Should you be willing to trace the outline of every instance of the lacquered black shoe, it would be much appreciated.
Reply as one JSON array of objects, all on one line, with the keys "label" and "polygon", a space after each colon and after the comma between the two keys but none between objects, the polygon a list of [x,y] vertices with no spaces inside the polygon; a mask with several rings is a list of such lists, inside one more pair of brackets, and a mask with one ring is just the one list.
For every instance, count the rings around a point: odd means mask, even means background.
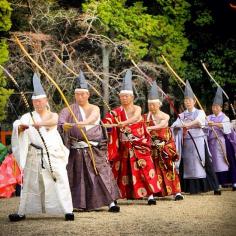
[{"label": "lacquered black shoe", "polygon": [[25,215],[21,215],[14,213],[16,214],[11,214],[8,216],[10,221],[13,222],[22,221],[20,220],[25,220],[26,219]]},{"label": "lacquered black shoe", "polygon": [[120,212],[120,207],[117,205],[110,207],[108,211],[109,212],[117,213]]},{"label": "lacquered black shoe", "polygon": [[232,187],[232,191],[236,191],[236,187]]},{"label": "lacquered black shoe", "polygon": [[74,214],[72,213],[69,213],[65,214],[65,221],[74,221]]},{"label": "lacquered black shoe", "polygon": [[178,195],[180,194],[176,195],[174,199],[175,201],[179,201],[184,199],[183,195]]},{"label": "lacquered black shoe", "polygon": [[156,205],[156,200],[155,199],[152,199],[148,200],[148,205]]},{"label": "lacquered black shoe", "polygon": [[214,190],[214,195],[221,195],[221,190]]}]

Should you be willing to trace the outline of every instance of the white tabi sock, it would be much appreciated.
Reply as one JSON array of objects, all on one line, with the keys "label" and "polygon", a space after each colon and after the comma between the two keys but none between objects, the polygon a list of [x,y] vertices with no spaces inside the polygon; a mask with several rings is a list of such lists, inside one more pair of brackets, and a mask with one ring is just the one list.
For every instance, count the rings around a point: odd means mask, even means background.
[{"label": "white tabi sock", "polygon": [[112,207],[115,206],[114,200],[109,206],[110,209]]},{"label": "white tabi sock", "polygon": [[148,197],[148,201],[151,200],[153,200],[154,199],[153,194]]},{"label": "white tabi sock", "polygon": [[178,193],[172,196],[175,198],[176,196],[180,196],[185,197],[180,193]]},{"label": "white tabi sock", "polygon": [[233,183],[233,187],[236,187],[236,183]]}]

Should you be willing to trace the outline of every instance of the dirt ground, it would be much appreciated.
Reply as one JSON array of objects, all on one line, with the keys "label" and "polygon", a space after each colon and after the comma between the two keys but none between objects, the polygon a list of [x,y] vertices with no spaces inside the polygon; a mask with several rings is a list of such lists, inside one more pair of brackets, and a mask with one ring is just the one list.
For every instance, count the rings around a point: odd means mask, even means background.
[{"label": "dirt ground", "polygon": [[132,236],[176,235],[209,235],[220,236],[224,235],[231,236],[236,235],[236,192],[232,192],[230,189],[226,189],[221,196],[214,196],[212,192],[206,194],[196,195],[185,195],[184,201],[175,202],[170,198],[158,199],[156,206],[148,206],[146,200],[130,201],[132,200],[120,200],[121,213],[109,213],[105,207],[93,212],[85,212],[75,213],[75,222],[68,222],[64,221],[64,217],[58,217],[47,215],[28,215],[26,221],[17,222],[13,223],[9,221],[7,217],[9,213],[17,212],[19,198],[15,197],[10,199],[0,199],[0,236],[23,235],[23,236],[34,235],[53,235],[57,236],[68,235],[89,235]]}]

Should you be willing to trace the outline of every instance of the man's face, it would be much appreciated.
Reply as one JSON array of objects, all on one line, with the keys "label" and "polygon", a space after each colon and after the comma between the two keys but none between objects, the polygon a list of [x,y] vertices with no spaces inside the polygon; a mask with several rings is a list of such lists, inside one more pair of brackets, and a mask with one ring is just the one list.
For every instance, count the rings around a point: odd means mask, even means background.
[{"label": "man's face", "polygon": [[148,108],[150,112],[155,114],[156,113],[160,110],[160,106],[159,102],[149,102],[148,104]]},{"label": "man's face", "polygon": [[83,105],[87,103],[90,95],[89,92],[85,91],[78,91],[76,92],[75,93],[75,99],[78,105]]},{"label": "man's face", "polygon": [[192,110],[196,102],[196,101],[191,98],[188,97],[184,99],[184,104],[186,109],[191,110]]},{"label": "man's face", "polygon": [[133,99],[134,99],[133,95],[129,94],[124,94],[126,93],[122,94],[119,94],[119,98],[120,98],[121,105],[128,105],[132,103],[133,103]]},{"label": "man's face", "polygon": [[48,99],[46,98],[40,98],[38,99],[34,99],[32,100],[33,106],[36,112],[41,112],[47,109]]},{"label": "man's face", "polygon": [[221,106],[217,104],[213,104],[215,105],[212,105],[212,110],[213,114],[218,115],[222,110]]}]

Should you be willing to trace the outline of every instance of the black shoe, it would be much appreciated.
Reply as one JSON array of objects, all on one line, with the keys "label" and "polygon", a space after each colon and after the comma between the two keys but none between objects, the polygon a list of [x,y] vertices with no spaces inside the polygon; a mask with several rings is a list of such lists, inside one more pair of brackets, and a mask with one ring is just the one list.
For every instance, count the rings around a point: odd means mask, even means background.
[{"label": "black shoe", "polygon": [[120,212],[120,207],[117,205],[110,207],[108,211],[108,212],[112,212],[115,213]]},{"label": "black shoe", "polygon": [[74,214],[72,213],[69,213],[65,214],[65,221],[74,221]]},{"label": "black shoe", "polygon": [[221,190],[214,190],[214,195],[221,195]]},{"label": "black shoe", "polygon": [[232,189],[232,191],[236,191],[236,187],[233,186]]},{"label": "black shoe", "polygon": [[183,196],[178,194],[178,195],[175,196],[174,200],[176,201],[183,200],[185,198]]},{"label": "black shoe", "polygon": [[152,199],[148,200],[148,205],[156,205],[156,200],[155,199]]},{"label": "black shoe", "polygon": [[26,219],[25,215],[13,214],[11,214],[8,216],[10,221],[13,222],[22,221],[20,220],[25,220]]}]

